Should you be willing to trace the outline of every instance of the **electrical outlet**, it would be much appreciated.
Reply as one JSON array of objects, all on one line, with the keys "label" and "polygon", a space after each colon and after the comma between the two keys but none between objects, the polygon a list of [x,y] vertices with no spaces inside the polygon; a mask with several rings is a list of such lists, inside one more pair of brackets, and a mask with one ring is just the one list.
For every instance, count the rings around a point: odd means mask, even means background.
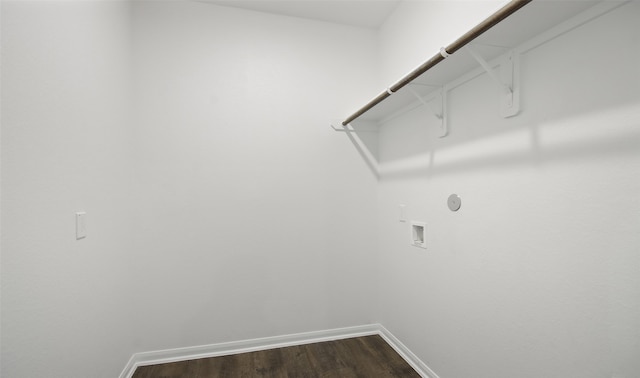
[{"label": "electrical outlet", "polygon": [[76,215],[76,238],[77,240],[81,239],[86,238],[87,234],[86,225],[86,212],[77,212]]},{"label": "electrical outlet", "polygon": [[399,207],[399,222],[405,222],[407,221],[406,216],[406,205],[402,204],[400,204]]}]

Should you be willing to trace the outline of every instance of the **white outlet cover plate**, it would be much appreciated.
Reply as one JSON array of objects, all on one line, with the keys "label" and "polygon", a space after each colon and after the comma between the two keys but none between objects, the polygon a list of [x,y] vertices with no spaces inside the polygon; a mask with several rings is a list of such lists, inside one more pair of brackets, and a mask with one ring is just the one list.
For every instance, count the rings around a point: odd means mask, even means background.
[{"label": "white outlet cover plate", "polygon": [[86,238],[87,234],[86,227],[86,212],[77,212],[76,215],[76,238],[77,240],[81,239]]}]

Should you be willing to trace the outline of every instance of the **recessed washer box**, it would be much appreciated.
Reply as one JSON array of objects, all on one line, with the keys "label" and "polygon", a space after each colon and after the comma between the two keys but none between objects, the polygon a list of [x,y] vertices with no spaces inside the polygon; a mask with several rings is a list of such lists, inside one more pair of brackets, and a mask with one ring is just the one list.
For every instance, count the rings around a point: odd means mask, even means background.
[{"label": "recessed washer box", "polygon": [[422,222],[411,221],[411,237],[410,244],[414,246],[426,249],[426,223]]}]

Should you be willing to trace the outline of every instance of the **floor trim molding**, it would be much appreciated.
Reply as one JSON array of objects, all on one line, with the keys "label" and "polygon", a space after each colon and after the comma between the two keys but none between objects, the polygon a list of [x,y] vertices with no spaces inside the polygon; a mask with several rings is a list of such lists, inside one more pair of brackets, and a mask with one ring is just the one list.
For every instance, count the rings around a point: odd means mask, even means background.
[{"label": "floor trim molding", "polygon": [[270,349],[357,337],[372,335],[379,335],[395,350],[424,378],[439,378],[436,374],[403,344],[385,328],[379,324],[365,325],[294,334],[214,344],[190,347],[135,353],[130,359],[118,378],[131,378],[137,367],[165,363],[251,352]]},{"label": "floor trim molding", "polygon": [[382,325],[376,324],[379,329],[379,335],[417,372],[424,378],[439,378],[439,376],[431,369],[398,339]]}]

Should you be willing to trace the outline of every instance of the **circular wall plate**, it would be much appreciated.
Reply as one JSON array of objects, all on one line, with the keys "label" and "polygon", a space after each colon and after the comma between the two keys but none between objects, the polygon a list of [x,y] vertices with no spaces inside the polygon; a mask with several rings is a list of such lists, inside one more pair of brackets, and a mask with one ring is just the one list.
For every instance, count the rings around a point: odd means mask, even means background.
[{"label": "circular wall plate", "polygon": [[451,211],[458,211],[461,206],[461,198],[456,194],[452,194],[448,197],[447,204],[448,206]]}]

